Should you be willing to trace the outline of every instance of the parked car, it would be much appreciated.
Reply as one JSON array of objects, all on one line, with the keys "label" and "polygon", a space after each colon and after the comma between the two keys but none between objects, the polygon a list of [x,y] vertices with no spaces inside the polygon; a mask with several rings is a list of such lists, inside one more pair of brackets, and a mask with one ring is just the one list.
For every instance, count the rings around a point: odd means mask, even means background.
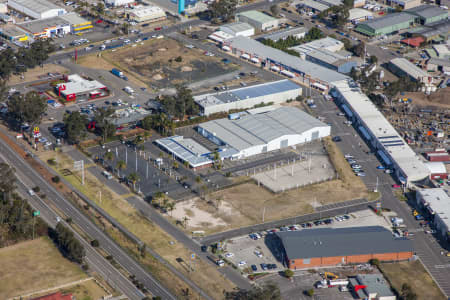
[{"label": "parked car", "polygon": [[230,252],[226,253],[225,256],[226,258],[230,258],[234,256],[234,254]]},{"label": "parked car", "polygon": [[337,142],[343,141],[342,140],[340,136],[336,136],[332,138],[332,141]]},{"label": "parked car", "polygon": [[401,185],[397,184],[393,184],[392,187],[395,188],[401,188]]},{"label": "parked car", "polygon": [[384,166],[380,165],[376,167],[376,168],[380,170],[384,170],[386,168]]},{"label": "parked car", "polygon": [[247,264],[246,261],[240,261],[238,264],[239,267],[242,267],[246,265]]},{"label": "parked car", "polygon": [[253,272],[256,272],[257,270],[257,266],[253,264],[252,266],[251,264],[251,268]]}]

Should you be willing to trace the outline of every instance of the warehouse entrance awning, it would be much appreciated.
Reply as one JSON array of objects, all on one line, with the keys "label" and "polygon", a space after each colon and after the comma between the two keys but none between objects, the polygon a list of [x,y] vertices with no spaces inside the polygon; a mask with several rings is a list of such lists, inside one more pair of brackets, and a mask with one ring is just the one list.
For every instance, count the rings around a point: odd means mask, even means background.
[{"label": "warehouse entrance awning", "polygon": [[389,166],[389,165],[393,165],[392,164],[391,160],[388,157],[382,150],[378,150],[377,153],[381,159],[382,159],[385,164]]},{"label": "warehouse entrance awning", "polygon": [[371,137],[367,131],[363,126],[360,126],[358,127],[360,131],[363,135],[366,140],[371,140]]},{"label": "warehouse entrance awning", "polygon": [[352,118],[353,117],[353,113],[352,112],[348,107],[346,104],[344,104],[341,106],[342,108],[349,118]]}]

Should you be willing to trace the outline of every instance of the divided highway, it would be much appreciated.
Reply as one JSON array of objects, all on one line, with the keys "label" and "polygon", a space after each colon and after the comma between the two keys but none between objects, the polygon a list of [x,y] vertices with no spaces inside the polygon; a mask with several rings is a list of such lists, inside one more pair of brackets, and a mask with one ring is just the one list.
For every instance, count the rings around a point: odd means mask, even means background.
[{"label": "divided highway", "polygon": [[[87,234],[93,239],[97,239],[103,249],[107,252],[125,269],[131,274],[135,275],[137,280],[141,282],[153,295],[162,297],[162,299],[171,299],[175,300],[176,298],[167,288],[163,286],[121,248],[104,233],[90,220],[84,215],[67,199],[62,196],[52,185],[47,182],[27,163],[2,140],[0,140],[0,153],[16,170],[21,179],[32,184],[34,186],[39,186],[42,192],[47,195],[48,199],[76,224]],[[138,295],[123,284],[122,288],[124,293],[129,292],[128,296],[133,299],[141,299],[140,295]],[[93,255],[91,250],[87,249],[90,255],[88,258],[93,263],[103,264],[100,258]],[[102,274],[107,279],[112,279],[111,274],[105,270]],[[114,283],[120,288],[119,284],[123,281],[123,278]],[[45,207],[39,207],[45,211]]]}]

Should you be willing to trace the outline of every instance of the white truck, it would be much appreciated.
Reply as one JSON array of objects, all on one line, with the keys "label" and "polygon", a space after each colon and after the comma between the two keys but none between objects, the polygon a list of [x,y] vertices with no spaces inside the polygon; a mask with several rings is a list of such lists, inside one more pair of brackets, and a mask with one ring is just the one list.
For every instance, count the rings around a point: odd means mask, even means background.
[{"label": "white truck", "polygon": [[131,87],[127,86],[123,89],[126,93],[127,93],[131,95],[135,92],[134,91]]}]

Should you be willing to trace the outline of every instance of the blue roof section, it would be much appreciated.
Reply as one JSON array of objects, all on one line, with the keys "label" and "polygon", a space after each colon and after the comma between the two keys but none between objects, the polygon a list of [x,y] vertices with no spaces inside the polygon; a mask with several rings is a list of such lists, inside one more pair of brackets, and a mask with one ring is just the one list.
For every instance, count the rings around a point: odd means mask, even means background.
[{"label": "blue roof section", "polygon": [[365,138],[367,140],[371,140],[371,137],[367,130],[362,126],[360,126],[358,127],[361,132]]},{"label": "blue roof section", "polygon": [[341,106],[342,108],[348,116],[348,117],[352,118],[350,117],[353,117],[353,113],[352,112],[348,107],[348,106],[344,104]]},{"label": "blue roof section", "polygon": [[211,164],[212,160],[208,156],[211,152],[207,149],[193,140],[188,138],[185,139],[181,136],[172,136],[156,140],[155,141],[156,144],[164,148],[172,154],[184,161],[187,161],[193,167],[198,167],[204,165]]},{"label": "blue roof section", "polygon": [[299,89],[300,86],[289,80],[280,80],[282,81],[277,81],[266,84],[261,85],[257,85],[231,91],[230,93],[234,95],[241,100],[248,98],[246,97],[252,98],[256,97],[269,95],[286,91]]},{"label": "blue roof section", "polygon": [[382,150],[378,150],[377,152],[380,157],[386,165],[392,165],[392,162],[391,161],[387,156]]}]

